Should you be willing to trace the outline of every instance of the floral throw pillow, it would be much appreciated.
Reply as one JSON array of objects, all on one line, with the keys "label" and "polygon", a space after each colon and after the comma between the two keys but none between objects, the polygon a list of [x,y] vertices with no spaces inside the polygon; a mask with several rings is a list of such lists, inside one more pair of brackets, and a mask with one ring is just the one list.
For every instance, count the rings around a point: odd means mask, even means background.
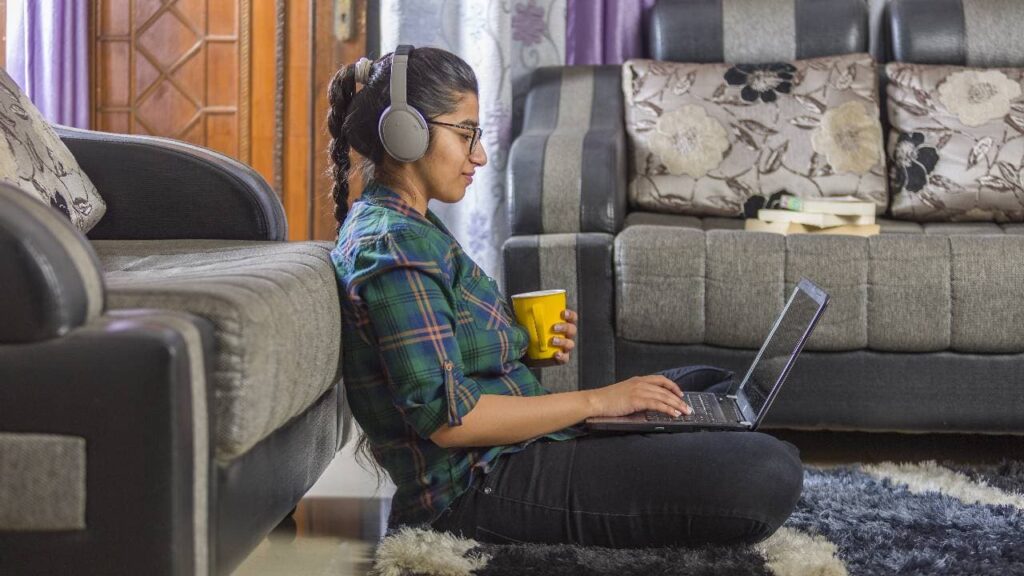
[{"label": "floral throw pillow", "polygon": [[974,69],[965,67],[891,63],[886,66],[888,107],[891,129],[888,140],[893,217],[921,221],[1024,221],[1024,99],[1021,85],[1024,75],[1023,69]]},{"label": "floral throw pillow", "polygon": [[766,197],[783,190],[800,197],[852,196],[875,203],[880,214],[887,206],[885,159],[879,112],[876,67],[869,54],[848,54],[782,63],[750,65],[677,63],[638,59],[628,60],[623,66],[623,85],[632,168],[629,195],[631,206],[654,211],[723,216],[741,216],[745,202],[752,197]]},{"label": "floral throw pillow", "polygon": [[14,185],[60,212],[84,233],[91,229],[105,213],[106,205],[89,179],[82,171],[74,157],[37,109],[5,71],[0,69],[0,175],[0,179]]}]

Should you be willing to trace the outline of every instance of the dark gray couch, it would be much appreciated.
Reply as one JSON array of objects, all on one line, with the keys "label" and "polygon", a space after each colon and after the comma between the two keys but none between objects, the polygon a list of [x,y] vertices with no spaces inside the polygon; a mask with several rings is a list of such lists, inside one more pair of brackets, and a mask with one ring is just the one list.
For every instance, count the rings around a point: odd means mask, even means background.
[{"label": "dark gray couch", "polygon": [[286,220],[279,198],[254,171],[217,153],[186,144],[162,139],[59,129],[60,135],[107,202],[107,213],[86,239],[56,211],[10,186],[0,185],[0,443],[0,574],[228,574],[286,516],[326,467],[347,437],[349,420],[340,386],[340,317],[337,287],[327,242],[286,243]]},{"label": "dark gray couch", "polygon": [[[770,427],[879,431],[1024,433],[1024,224],[920,224],[881,219],[883,233],[875,237],[786,235],[743,232],[740,219],[704,218],[634,211],[627,206],[628,156],[619,65],[540,68],[531,80],[522,130],[514,142],[508,166],[512,236],[504,246],[506,293],[566,287],[569,307],[580,311],[578,350],[569,366],[537,371],[542,382],[554,391],[598,387],[635,375],[686,364],[714,364],[744,373],[797,279],[806,275],[831,293],[833,302],[804,351],[766,423]],[[1013,51],[1014,42],[992,42],[991,34],[1008,27],[1024,28],[1024,11],[1014,3],[985,0],[895,0],[872,26],[864,0],[772,0],[780,26],[737,19],[736,0],[724,19],[723,0],[661,1],[655,6],[648,31],[648,54],[655,59],[693,62],[772,61],[875,50],[882,59],[935,63],[1024,66],[1024,51]],[[871,44],[871,31],[884,37]]]}]

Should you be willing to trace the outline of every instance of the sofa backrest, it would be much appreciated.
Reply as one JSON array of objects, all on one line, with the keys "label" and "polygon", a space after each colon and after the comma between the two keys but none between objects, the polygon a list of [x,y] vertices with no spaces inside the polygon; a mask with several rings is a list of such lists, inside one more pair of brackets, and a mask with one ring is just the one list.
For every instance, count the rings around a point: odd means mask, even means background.
[{"label": "sofa backrest", "polygon": [[652,10],[647,38],[647,53],[651,59],[685,62],[763,63],[869,51],[868,5],[864,0],[659,0]]},{"label": "sofa backrest", "polygon": [[925,64],[944,64],[986,67],[1024,67],[1024,3],[1019,0],[891,0],[889,20],[892,60]]}]

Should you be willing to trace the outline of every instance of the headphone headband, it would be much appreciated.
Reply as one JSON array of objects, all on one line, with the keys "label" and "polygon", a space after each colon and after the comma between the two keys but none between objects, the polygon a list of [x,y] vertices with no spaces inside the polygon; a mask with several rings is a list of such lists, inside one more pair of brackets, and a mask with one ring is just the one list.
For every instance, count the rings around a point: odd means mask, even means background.
[{"label": "headphone headband", "polygon": [[392,106],[401,105],[407,104],[406,77],[409,56],[413,48],[413,45],[400,45],[393,53],[391,69],[390,95]]}]

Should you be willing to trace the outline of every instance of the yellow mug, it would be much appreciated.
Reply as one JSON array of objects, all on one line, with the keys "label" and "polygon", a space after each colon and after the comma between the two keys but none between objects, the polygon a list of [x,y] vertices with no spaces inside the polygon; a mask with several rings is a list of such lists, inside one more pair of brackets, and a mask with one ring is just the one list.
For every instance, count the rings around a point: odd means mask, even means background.
[{"label": "yellow mug", "polygon": [[517,322],[525,328],[529,335],[528,358],[536,360],[553,358],[562,347],[550,345],[550,339],[560,334],[553,331],[554,326],[563,321],[561,314],[566,308],[566,291],[562,289],[553,289],[516,294],[512,295],[513,307]]}]

